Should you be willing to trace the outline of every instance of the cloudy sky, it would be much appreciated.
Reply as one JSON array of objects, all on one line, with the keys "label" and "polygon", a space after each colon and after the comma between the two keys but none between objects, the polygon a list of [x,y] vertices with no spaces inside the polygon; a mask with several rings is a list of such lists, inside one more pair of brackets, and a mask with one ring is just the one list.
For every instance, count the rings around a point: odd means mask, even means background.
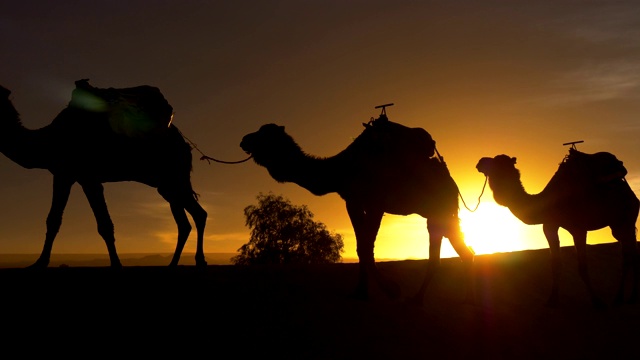
[{"label": "cloudy sky", "polygon": [[[476,206],[485,177],[474,169],[480,157],[506,154],[517,157],[524,187],[530,194],[541,191],[569,149],[561,144],[582,139],[579,149],[586,152],[611,151],[623,161],[629,172],[627,179],[637,193],[640,188],[640,154],[637,140],[640,132],[640,3],[633,1],[387,1],[383,0],[199,1],[25,1],[0,4],[0,84],[12,91],[11,98],[27,128],[36,129],[49,123],[69,102],[75,80],[87,78],[97,87],[128,87],[146,84],[159,87],[175,109],[174,123],[205,155],[224,160],[240,160],[246,156],[238,146],[242,136],[271,121],[283,125],[307,153],[319,156],[335,155],[363,130],[362,123],[379,114],[376,105],[393,102],[387,113],[392,121],[426,129],[434,137],[469,208]],[[277,184],[264,169],[250,162],[234,165],[202,162],[194,149],[193,183],[208,214],[205,252],[234,252],[249,239],[249,230],[244,223],[243,208],[255,202],[259,192],[281,194],[297,205],[306,204],[318,220],[345,237],[345,257],[355,257],[355,241],[343,201],[335,194],[317,197],[294,184]],[[40,253],[51,196],[52,176],[46,170],[24,169],[2,156],[0,162],[0,253]],[[119,253],[173,252],[177,230],[168,207],[154,189],[135,183],[107,183],[106,197],[115,226]],[[508,251],[547,246],[539,226],[523,226],[508,210],[493,204],[491,191],[486,189],[476,213],[461,209],[468,244],[479,252]],[[53,253],[106,253],[88,204],[79,187],[74,187]],[[426,258],[429,243],[424,220],[416,216],[385,216],[376,247],[377,258]],[[590,242],[614,241],[607,229],[589,235]],[[194,252],[196,236],[192,234],[185,251]],[[571,244],[563,233],[563,245]]]}]

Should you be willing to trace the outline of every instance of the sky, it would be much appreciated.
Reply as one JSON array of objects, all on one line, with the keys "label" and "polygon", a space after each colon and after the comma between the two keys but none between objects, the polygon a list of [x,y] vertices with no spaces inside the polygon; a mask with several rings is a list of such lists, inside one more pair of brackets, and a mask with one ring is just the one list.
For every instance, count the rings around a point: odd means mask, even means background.
[{"label": "sky", "polygon": [[[176,111],[173,122],[195,146],[192,182],[208,215],[204,252],[234,252],[250,239],[242,209],[257,202],[258,193],[281,194],[295,205],[307,205],[316,220],[345,238],[344,258],[356,258],[355,238],[342,200],[336,193],[317,197],[297,185],[276,183],[263,168],[251,162],[232,165],[200,161],[201,152],[216,159],[235,161],[247,157],[238,145],[243,136],[270,122],[282,125],[306,153],[323,157],[337,154],[364,130],[362,123],[381,114],[376,105],[395,103],[386,110],[390,120],[429,131],[461,191],[460,214],[468,243],[478,254],[547,247],[540,225],[524,225],[505,208],[495,204],[489,187],[481,194],[485,177],[474,168],[481,157],[505,154],[516,157],[526,192],[539,193],[568,152],[567,142],[584,140],[577,148],[585,152],[612,151],[628,169],[627,180],[637,194],[640,189],[640,120],[640,4],[636,1],[487,1],[459,0],[437,1],[374,0],[198,1],[192,0],[140,1],[26,1],[0,3],[0,84],[8,89],[25,127],[35,130],[48,124],[68,103],[76,80],[88,78],[97,87],[127,87],[149,85],[158,87]],[[25,169],[0,155],[0,254],[40,253],[44,241],[45,223],[51,200],[52,176],[47,170]],[[167,253],[175,249],[177,230],[167,203],[151,188],[135,182],[105,184],[105,193],[116,232],[119,253]],[[428,235],[423,217],[385,215],[376,243],[376,259],[419,259],[428,257]],[[107,253],[87,202],[77,184],[73,189],[52,253]],[[608,229],[589,233],[588,243],[614,242]],[[195,252],[195,230],[185,248],[185,254]],[[573,244],[567,233],[561,230],[561,246]],[[445,240],[442,257],[456,256]]]}]

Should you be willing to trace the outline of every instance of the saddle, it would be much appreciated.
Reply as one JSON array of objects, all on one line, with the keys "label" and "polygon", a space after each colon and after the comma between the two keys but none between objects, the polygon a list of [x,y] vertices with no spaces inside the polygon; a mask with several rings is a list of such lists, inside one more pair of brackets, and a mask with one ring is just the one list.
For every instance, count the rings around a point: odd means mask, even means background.
[{"label": "saddle", "polygon": [[89,84],[88,79],[83,79],[75,82],[76,87],[73,91],[69,107],[100,113],[106,113],[111,127],[114,132],[130,137],[146,137],[168,128],[171,124],[173,116],[173,109],[158,88],[146,85],[128,88],[97,88]]},{"label": "saddle", "polygon": [[362,123],[365,127],[365,132],[372,138],[372,142],[379,151],[386,152],[390,154],[415,154],[413,156],[430,158],[434,156],[436,147],[436,142],[428,132],[421,128],[411,128],[401,124],[389,121],[386,115],[382,114],[379,118],[370,120],[368,123]]},{"label": "saddle", "polygon": [[625,178],[627,174],[627,170],[624,166],[622,161],[618,160],[615,155],[608,152],[599,152],[591,154],[584,153],[572,148],[561,164],[565,169],[577,176],[586,177],[586,180],[598,183],[605,183],[611,181]]}]

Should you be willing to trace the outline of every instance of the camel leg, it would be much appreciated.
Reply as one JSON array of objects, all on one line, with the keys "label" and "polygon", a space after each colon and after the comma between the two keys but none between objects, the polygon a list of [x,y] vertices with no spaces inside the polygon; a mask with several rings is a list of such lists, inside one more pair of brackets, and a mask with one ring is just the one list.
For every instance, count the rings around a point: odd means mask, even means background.
[{"label": "camel leg", "polygon": [[552,285],[551,292],[547,302],[547,306],[554,307],[558,306],[559,296],[559,287],[561,264],[560,243],[558,233],[559,227],[554,225],[543,224],[543,231],[549,245],[551,257]]},{"label": "camel leg", "polygon": [[440,264],[440,260],[442,239],[446,234],[454,249],[459,254],[464,265],[466,297],[464,302],[473,302],[475,297],[473,287],[473,264],[474,254],[466,245],[463,239],[463,235],[459,227],[459,222],[455,219],[455,224],[448,220],[443,221],[439,220],[427,220],[429,235],[429,258],[426,273],[421,286],[411,302],[417,305],[422,305],[426,291],[428,287],[438,270]]},{"label": "camel leg", "polygon": [[48,267],[53,244],[56,236],[61,226],[63,214],[65,208],[70,194],[71,188],[75,181],[54,176],[53,181],[53,191],[51,207],[46,220],[46,234],[43,249],[39,257],[35,263],[29,266],[29,268],[44,268]]},{"label": "camel leg", "polygon": [[104,196],[104,189],[102,183],[83,183],[81,186],[90,205],[94,214],[97,224],[97,228],[98,232],[105,242],[110,259],[110,264],[112,268],[121,268],[122,265],[116,251],[114,230],[114,226],[110,216]]},{"label": "camel leg", "polygon": [[185,210],[189,212],[192,216],[196,225],[198,238],[197,242],[196,257],[196,267],[204,267],[207,265],[204,254],[204,231],[207,214],[205,210],[199,205],[190,186],[187,182],[185,186],[178,184],[166,184],[166,186],[159,186],[157,190],[160,195],[170,204],[170,208],[178,229],[178,234],[176,248],[169,267],[176,267],[179,263],[180,258],[191,231],[192,227],[187,217]]},{"label": "camel leg", "polygon": [[197,235],[197,246],[195,258],[197,268],[198,267],[206,267],[207,263],[205,259],[204,248],[204,234],[206,223],[207,217],[207,213],[197,201],[195,198],[190,198],[186,207],[187,212],[191,215],[194,221],[196,229]]},{"label": "camel leg", "polygon": [[429,235],[429,255],[426,272],[421,285],[415,296],[409,300],[410,303],[415,305],[422,306],[424,301],[424,297],[427,289],[439,268],[440,262],[441,247],[443,236],[443,228],[439,225],[437,225],[433,222],[426,221]]},{"label": "camel leg", "polygon": [[605,307],[605,303],[597,295],[592,285],[588,270],[586,248],[587,231],[572,231],[571,233],[573,237],[575,247],[577,254],[578,268],[579,274],[584,284],[593,304],[597,308],[601,308]]},{"label": "camel leg", "polygon": [[375,264],[374,249],[374,245],[378,230],[383,216],[383,212],[370,211],[366,212],[360,207],[347,202],[347,210],[353,226],[356,238],[357,246],[357,252],[359,260],[359,275],[354,297],[364,300],[368,299],[369,295],[368,287],[369,283],[369,276],[372,276],[375,281],[389,297],[394,298],[398,297],[400,292],[398,285],[382,277]]},{"label": "camel leg", "polygon": [[175,202],[170,202],[170,208],[177,225],[178,229],[178,236],[176,248],[172,259],[169,265],[171,267],[176,267],[178,264],[183,250],[188,238],[191,231],[192,227],[188,219],[185,211],[182,205]]},{"label": "camel leg", "polygon": [[628,244],[629,249],[627,253],[628,261],[631,263],[633,280],[632,281],[632,287],[631,296],[629,301],[634,304],[638,302],[638,288],[640,280],[640,255],[638,252],[638,248],[637,241],[634,235],[634,241]]},{"label": "camel leg", "polygon": [[346,202],[347,211],[351,221],[354,231],[356,237],[357,249],[356,249],[359,260],[359,272],[358,279],[355,291],[355,297],[362,300],[367,300],[369,295],[368,290],[369,276],[369,269],[375,266],[375,262],[373,250],[374,246],[372,239],[366,237],[365,213],[361,208],[355,206],[349,202]]},{"label": "camel leg", "polygon": [[464,236],[459,226],[459,221],[456,219],[455,223],[452,223],[447,236],[452,246],[460,258],[463,264],[464,282],[464,287],[466,292],[465,297],[465,302],[473,304],[475,303],[475,279],[473,271],[473,267],[475,254],[466,244],[464,241]]},{"label": "camel leg", "polygon": [[638,280],[640,273],[640,267],[638,255],[637,241],[635,235],[635,228],[632,228],[631,231],[621,231],[616,227],[612,227],[612,234],[619,242],[621,246],[623,261],[623,265],[622,274],[615,300],[615,304],[622,304],[624,301],[624,297],[626,280],[631,272],[632,280],[632,285],[630,302],[635,303],[638,299]]}]

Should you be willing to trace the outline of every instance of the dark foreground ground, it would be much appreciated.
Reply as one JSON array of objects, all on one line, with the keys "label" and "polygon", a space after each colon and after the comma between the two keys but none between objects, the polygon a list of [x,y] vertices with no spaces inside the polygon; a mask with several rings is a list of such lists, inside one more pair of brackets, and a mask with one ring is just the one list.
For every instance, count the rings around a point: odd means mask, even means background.
[{"label": "dark foreground ground", "polygon": [[[590,269],[596,286],[611,306],[603,311],[593,309],[578,278],[573,248],[563,248],[564,264],[560,308],[544,307],[550,284],[548,251],[540,250],[477,256],[476,261],[477,304],[465,304],[458,259],[444,259],[441,269],[421,308],[406,304],[403,299],[389,300],[374,287],[371,300],[364,302],[350,298],[357,275],[357,264],[338,264],[304,267],[238,267],[230,265],[211,265],[201,272],[192,266],[182,266],[172,271],[163,266],[132,266],[115,273],[106,267],[85,267],[51,268],[38,272],[21,269],[0,269],[2,348],[0,355],[14,354],[12,359],[35,356],[85,358],[186,358],[195,356],[210,359],[261,358],[294,359],[637,359],[640,355],[640,305],[613,306],[612,301],[621,265],[618,243],[589,246]],[[426,260],[379,262],[382,271],[399,282],[406,297],[412,295],[421,280]]]}]

